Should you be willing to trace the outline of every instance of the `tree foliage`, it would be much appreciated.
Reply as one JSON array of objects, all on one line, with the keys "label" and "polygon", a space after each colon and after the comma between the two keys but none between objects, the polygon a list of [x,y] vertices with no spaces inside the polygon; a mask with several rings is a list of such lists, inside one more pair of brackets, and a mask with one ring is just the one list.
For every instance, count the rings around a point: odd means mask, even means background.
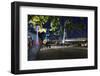
[{"label": "tree foliage", "polygon": [[65,28],[70,31],[74,29],[78,30],[82,31],[81,30],[85,28],[85,24],[83,22],[84,18],[82,17],[79,18],[80,21],[76,23],[73,23],[72,18],[67,18],[65,22]]},{"label": "tree foliage", "polygon": [[[71,17],[67,17],[65,21],[64,20],[64,25],[61,25],[60,21],[60,17],[56,16],[48,16],[34,15],[29,15],[29,19],[28,17],[29,20],[27,21],[31,21],[33,25],[34,28],[36,28],[36,26],[39,26],[39,32],[46,32],[47,30],[47,28],[42,27],[46,25],[44,24],[48,22],[49,19],[50,23],[50,27],[49,31],[51,31],[55,33],[56,32],[57,32],[58,27],[60,27],[64,26],[64,27],[60,29],[60,34],[62,32],[63,34],[64,29],[66,29],[70,31],[74,29],[80,30],[84,29],[85,25],[84,27],[85,24],[82,22],[84,19],[84,17],[80,17],[80,19],[79,17],[80,21],[76,23],[73,23],[73,18]],[[58,31],[59,31],[59,30],[58,29]]]},{"label": "tree foliage", "polygon": [[29,21],[31,21],[33,25],[34,28],[36,28],[36,26],[39,26],[39,32],[46,32],[46,28],[43,28],[44,24],[48,21],[49,17],[50,16],[33,16],[35,15],[31,16]]},{"label": "tree foliage", "polygon": [[58,17],[53,16],[55,17],[51,17],[51,24],[50,25],[51,27],[50,31],[55,32],[60,24],[60,18]]}]

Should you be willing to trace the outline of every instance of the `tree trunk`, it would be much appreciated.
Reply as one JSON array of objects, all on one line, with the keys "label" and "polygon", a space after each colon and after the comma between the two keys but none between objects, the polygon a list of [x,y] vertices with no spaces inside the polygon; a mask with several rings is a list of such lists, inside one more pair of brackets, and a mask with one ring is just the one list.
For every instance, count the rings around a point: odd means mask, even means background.
[{"label": "tree trunk", "polygon": [[64,28],[63,37],[62,43],[64,44],[65,42],[65,38],[67,33],[65,31],[65,27],[67,23],[67,19],[64,24]]},{"label": "tree trunk", "polygon": [[40,46],[39,45],[39,41],[38,32],[39,26],[36,26],[36,47]]},{"label": "tree trunk", "polygon": [[64,45],[65,41],[65,27],[64,29],[63,36],[63,40],[62,42]]}]

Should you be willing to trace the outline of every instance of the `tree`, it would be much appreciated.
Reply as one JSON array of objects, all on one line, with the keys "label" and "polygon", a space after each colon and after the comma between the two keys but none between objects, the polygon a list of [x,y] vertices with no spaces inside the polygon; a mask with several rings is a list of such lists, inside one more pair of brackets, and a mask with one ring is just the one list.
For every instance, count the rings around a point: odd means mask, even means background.
[{"label": "tree", "polygon": [[47,29],[42,27],[46,25],[44,25],[49,19],[50,21],[50,27],[49,31],[53,32],[55,35],[57,32],[58,30],[59,32],[58,27],[60,27],[60,31],[59,34],[63,33],[63,38],[62,43],[65,43],[65,38],[67,35],[67,30],[71,31],[73,29],[81,30],[84,29],[84,23],[83,25],[82,20],[84,20],[84,17],[79,17],[80,21],[75,24],[74,24],[72,20],[73,20],[73,17],[66,17],[66,20],[65,20],[63,25],[61,25],[60,20],[61,17],[55,16],[42,16],[30,15],[29,17],[29,21],[31,21],[33,25],[33,26],[36,30],[36,26],[40,26],[38,28],[38,32],[41,32],[39,33],[44,32],[46,33],[47,31]]},{"label": "tree", "polygon": [[80,17],[79,20],[80,18],[80,22],[77,22],[76,24],[72,22],[72,17],[69,17],[65,20],[64,25],[63,38],[62,44],[63,43],[65,43],[65,36],[66,34],[67,36],[67,31],[65,35],[65,32],[66,29],[70,31],[73,29],[81,30],[84,29],[85,25],[82,21],[84,20],[84,17]]},{"label": "tree", "polygon": [[41,32],[46,32],[46,28],[43,28],[43,25],[47,22],[49,17],[47,16],[39,16],[33,15],[29,15],[29,21],[28,19],[29,23],[32,23],[33,25],[34,30],[35,28],[36,34],[36,47],[39,47],[40,43],[39,42],[39,37],[38,32],[43,33]]}]

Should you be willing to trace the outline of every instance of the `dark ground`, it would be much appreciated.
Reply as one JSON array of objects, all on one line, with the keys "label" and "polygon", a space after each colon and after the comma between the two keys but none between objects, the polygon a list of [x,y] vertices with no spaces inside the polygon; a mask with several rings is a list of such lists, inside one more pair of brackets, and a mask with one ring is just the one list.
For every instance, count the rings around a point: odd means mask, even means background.
[{"label": "dark ground", "polygon": [[65,48],[52,48],[44,50],[41,50],[38,55],[36,60],[51,60],[54,59],[52,60],[57,59],[73,59],[86,58],[88,57],[88,52],[86,47],[67,47]]}]

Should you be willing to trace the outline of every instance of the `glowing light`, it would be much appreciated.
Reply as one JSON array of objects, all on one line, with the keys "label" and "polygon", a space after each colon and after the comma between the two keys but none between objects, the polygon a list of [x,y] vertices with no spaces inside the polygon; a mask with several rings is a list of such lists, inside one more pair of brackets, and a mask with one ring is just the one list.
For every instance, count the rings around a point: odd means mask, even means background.
[{"label": "glowing light", "polygon": [[39,39],[38,34],[39,26],[36,26],[36,47],[40,46],[39,45]]}]

